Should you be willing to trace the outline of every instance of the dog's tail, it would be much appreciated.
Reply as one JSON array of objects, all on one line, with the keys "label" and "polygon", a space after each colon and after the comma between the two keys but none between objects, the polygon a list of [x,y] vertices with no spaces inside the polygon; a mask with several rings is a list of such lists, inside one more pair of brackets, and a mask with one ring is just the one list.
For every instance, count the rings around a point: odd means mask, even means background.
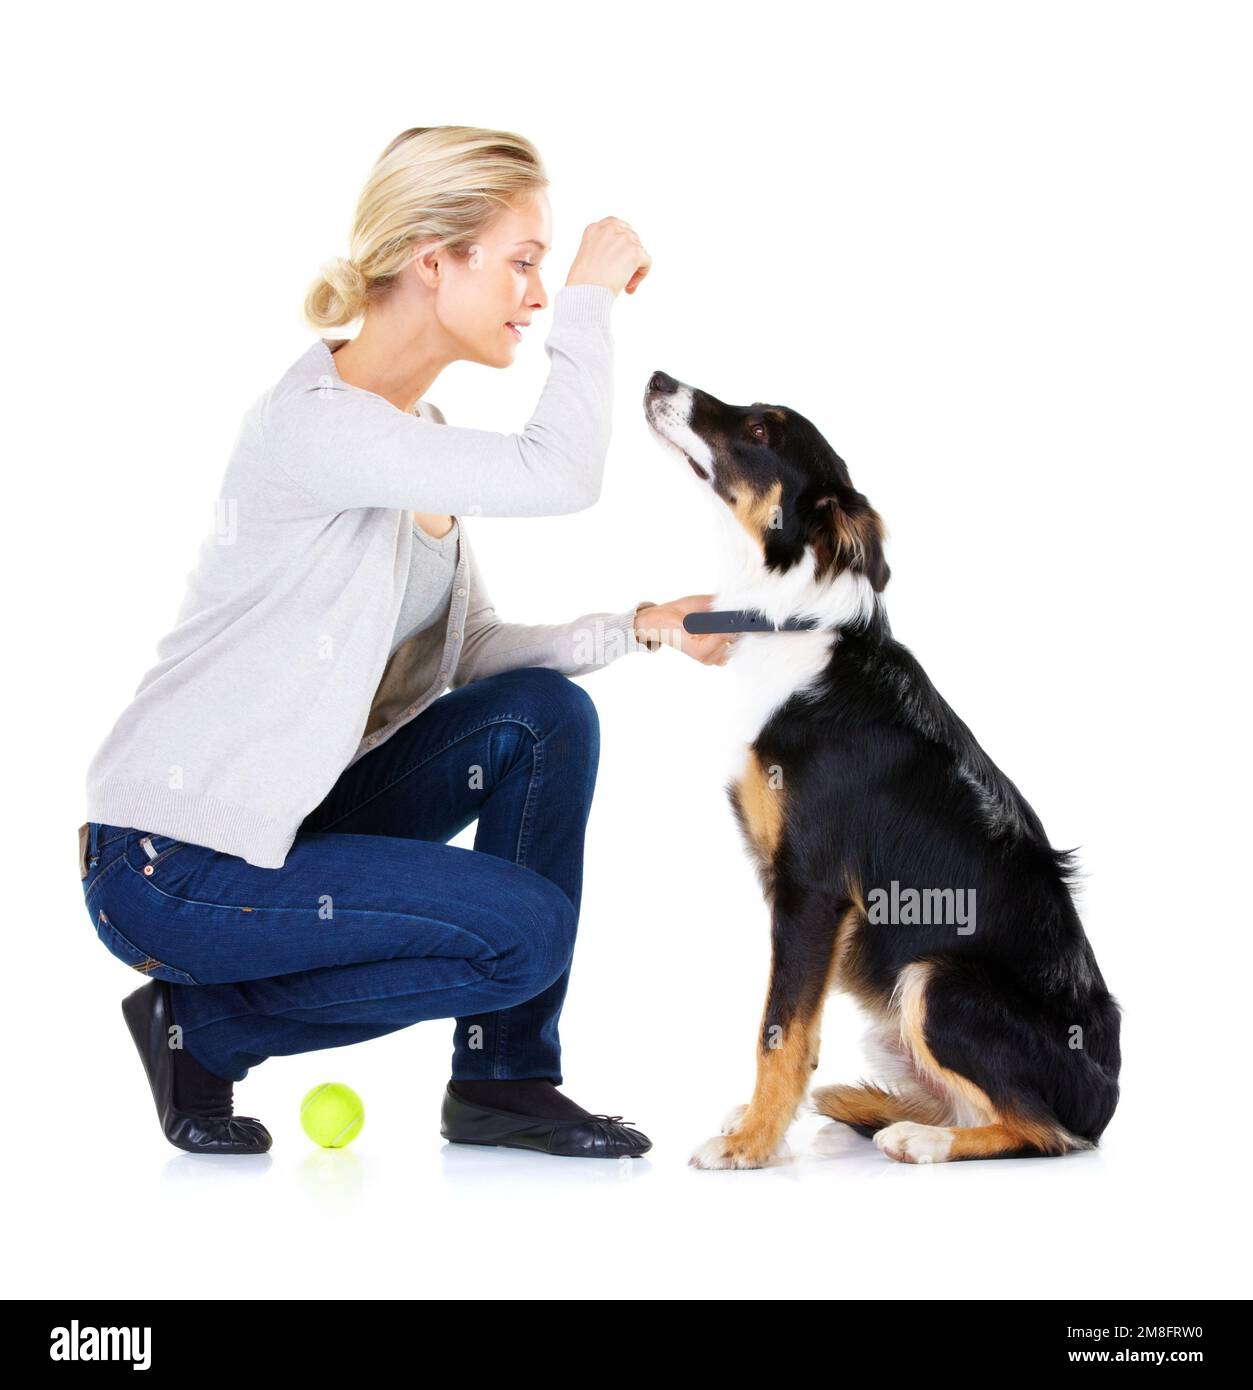
[{"label": "dog's tail", "polygon": [[872,1082],[862,1081],[854,1085],[831,1085],[815,1089],[811,1094],[811,1103],[818,1113],[847,1125],[866,1138],[872,1138],[877,1131],[895,1123],[907,1121],[925,1125],[946,1125],[951,1118],[947,1104],[939,1098],[921,1091],[890,1090]]}]

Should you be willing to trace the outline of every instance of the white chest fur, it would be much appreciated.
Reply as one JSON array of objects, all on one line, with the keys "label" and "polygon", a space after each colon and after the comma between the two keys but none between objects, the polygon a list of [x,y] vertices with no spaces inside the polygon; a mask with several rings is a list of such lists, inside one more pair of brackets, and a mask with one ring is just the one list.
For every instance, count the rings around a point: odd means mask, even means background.
[{"label": "white chest fur", "polygon": [[719,508],[724,532],[722,575],[712,606],[715,610],[756,609],[777,625],[789,617],[811,617],[821,625],[816,631],[788,630],[741,634],[724,669],[732,687],[729,698],[732,773],[737,776],[742,769],[745,751],[773,712],[793,695],[812,687],[829,662],[843,626],[864,620],[873,612],[876,597],[865,575],[845,570],[833,580],[819,580],[812,552],[786,571],[772,572],[763,567],[763,554],[725,508]]},{"label": "white chest fur", "polygon": [[831,632],[782,631],[743,634],[736,643],[724,669],[731,686],[728,702],[731,770],[736,776],[742,770],[746,751],[770,716],[793,695],[811,687],[828,665],[838,634]]}]

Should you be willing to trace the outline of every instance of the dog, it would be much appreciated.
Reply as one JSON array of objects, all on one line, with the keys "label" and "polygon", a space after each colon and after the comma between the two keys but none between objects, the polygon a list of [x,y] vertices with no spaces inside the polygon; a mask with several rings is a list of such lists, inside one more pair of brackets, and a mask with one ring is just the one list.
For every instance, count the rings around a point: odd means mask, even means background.
[{"label": "dog", "polygon": [[747,696],[735,771],[724,787],[771,913],[772,970],[758,1040],[754,1093],[689,1160],[700,1169],[757,1168],[779,1156],[818,1062],[821,1010],[831,989],[852,995],[873,1020],[868,1041],[883,1074],[879,1081],[819,1087],[810,1098],[816,1111],[870,1139],[888,1158],[907,1163],[1062,1154],[1095,1147],[1118,1101],[1120,1008],[1108,991],[1074,905],[1075,851],[1053,849],[1035,812],[937,691],[915,657],[892,636],[882,596],[889,579],[883,522],[818,428],[792,408],[758,403],[738,407],[656,371],[643,395],[646,418],[655,436],[688,463],[725,527],[730,564],[713,607],[763,615],[766,625],[803,624],[801,631],[743,631],[726,663]]}]

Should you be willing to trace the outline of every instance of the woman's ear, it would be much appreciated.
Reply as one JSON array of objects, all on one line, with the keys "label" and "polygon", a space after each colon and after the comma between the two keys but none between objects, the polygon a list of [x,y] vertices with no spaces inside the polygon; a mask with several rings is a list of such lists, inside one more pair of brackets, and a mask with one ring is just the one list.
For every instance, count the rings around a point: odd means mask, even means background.
[{"label": "woman's ear", "polygon": [[890,570],[885,559],[883,545],[886,532],[881,518],[861,493],[851,492],[843,500],[835,493],[825,493],[813,501],[814,514],[820,521],[815,539],[820,571],[827,570],[834,575],[848,569],[865,574],[875,592],[881,592],[890,578]]}]

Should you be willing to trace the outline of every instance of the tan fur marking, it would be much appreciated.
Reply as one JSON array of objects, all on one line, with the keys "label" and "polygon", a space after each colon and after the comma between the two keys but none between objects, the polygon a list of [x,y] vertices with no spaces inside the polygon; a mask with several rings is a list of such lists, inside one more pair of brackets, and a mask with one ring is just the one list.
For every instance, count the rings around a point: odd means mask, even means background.
[{"label": "tan fur marking", "polygon": [[953,1141],[949,1156],[953,1160],[972,1158],[985,1158],[1030,1150],[1052,1155],[1063,1153],[1074,1147],[1060,1129],[1038,1124],[1018,1122],[977,1127],[954,1128],[950,1131]]},{"label": "tan fur marking", "polygon": [[741,486],[731,507],[732,512],[748,534],[764,551],[765,537],[773,509],[781,505],[782,481],[778,479],[766,493],[754,493],[745,486]]},{"label": "tan fur marking", "polygon": [[750,747],[744,769],[735,785],[742,826],[752,849],[763,867],[770,867],[780,839],[784,816],[784,787],[771,785],[769,772],[754,749]]}]

